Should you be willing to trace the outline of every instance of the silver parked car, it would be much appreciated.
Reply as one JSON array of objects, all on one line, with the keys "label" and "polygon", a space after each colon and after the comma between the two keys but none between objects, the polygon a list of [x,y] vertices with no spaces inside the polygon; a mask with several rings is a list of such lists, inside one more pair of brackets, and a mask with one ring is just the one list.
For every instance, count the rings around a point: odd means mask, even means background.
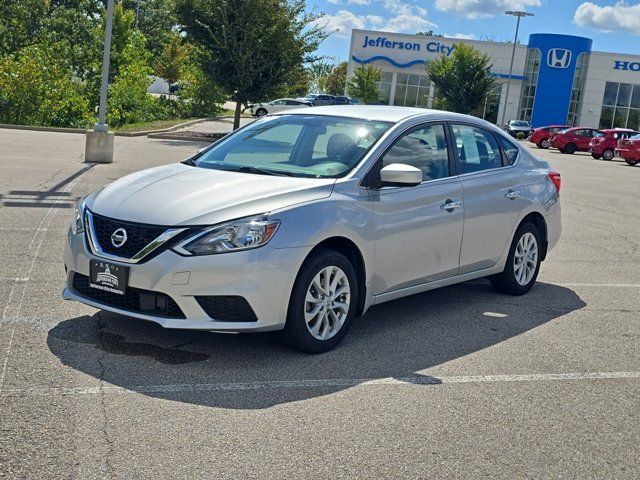
[{"label": "silver parked car", "polygon": [[160,323],[163,327],[215,331],[281,331],[294,346],[308,352],[324,352],[342,341],[354,318],[373,305],[420,292],[486,276],[498,291],[516,295],[525,294],[535,283],[541,262],[560,237],[560,176],[494,126],[471,116],[405,107],[335,106],[300,110],[258,119],[183,162],[140,171],[109,184],[77,203],[64,255],[68,277],[63,297],[117,313]]}]

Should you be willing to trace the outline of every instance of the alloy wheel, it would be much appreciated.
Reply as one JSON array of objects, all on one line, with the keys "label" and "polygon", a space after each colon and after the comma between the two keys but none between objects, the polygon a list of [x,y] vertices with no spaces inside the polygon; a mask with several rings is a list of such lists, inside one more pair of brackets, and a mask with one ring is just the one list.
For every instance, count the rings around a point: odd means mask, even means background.
[{"label": "alloy wheel", "polygon": [[531,280],[535,274],[537,268],[538,256],[538,246],[535,236],[531,233],[527,231],[520,239],[517,245],[514,256],[514,272],[516,280],[522,286],[527,285]]},{"label": "alloy wheel", "polygon": [[550,145],[550,141],[546,139],[541,142],[542,149],[548,149]]},{"label": "alloy wheel", "polygon": [[313,337],[319,340],[326,340],[331,338],[339,332],[348,316],[351,298],[351,291],[347,276],[343,270],[336,266],[327,266],[317,273],[308,287],[305,300],[304,314],[306,326]]}]

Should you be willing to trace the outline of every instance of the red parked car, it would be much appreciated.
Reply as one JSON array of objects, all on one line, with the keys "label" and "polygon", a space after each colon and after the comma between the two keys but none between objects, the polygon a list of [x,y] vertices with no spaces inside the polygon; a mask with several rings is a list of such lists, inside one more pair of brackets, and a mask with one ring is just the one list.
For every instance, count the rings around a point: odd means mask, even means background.
[{"label": "red parked car", "polygon": [[615,155],[615,150],[618,144],[619,140],[631,138],[631,137],[640,133],[629,129],[608,129],[599,131],[591,141],[589,151],[593,158],[597,159],[612,160]]},{"label": "red parked car", "polygon": [[616,154],[624,159],[629,165],[634,166],[640,163],[640,133],[630,138],[624,139],[619,140],[618,145],[616,149]]},{"label": "red parked car", "polygon": [[565,129],[570,128],[568,125],[550,125],[552,126],[547,126],[536,128],[532,131],[528,139],[531,142],[535,144],[540,148],[544,149],[548,149],[550,145],[550,138],[558,132]]},{"label": "red parked car", "polygon": [[559,131],[556,135],[551,137],[550,142],[551,146],[558,149],[563,153],[572,154],[578,151],[589,151],[591,139],[597,134],[598,130],[592,128],[574,127]]}]

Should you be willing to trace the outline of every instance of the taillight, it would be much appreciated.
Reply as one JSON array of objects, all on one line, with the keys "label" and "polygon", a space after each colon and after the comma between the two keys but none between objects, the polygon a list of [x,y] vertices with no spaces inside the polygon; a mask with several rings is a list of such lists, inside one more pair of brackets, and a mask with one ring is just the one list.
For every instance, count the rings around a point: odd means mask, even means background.
[{"label": "taillight", "polygon": [[561,189],[561,175],[559,172],[552,170],[551,169],[548,173],[549,177],[553,183],[556,188],[557,192],[559,193]]}]

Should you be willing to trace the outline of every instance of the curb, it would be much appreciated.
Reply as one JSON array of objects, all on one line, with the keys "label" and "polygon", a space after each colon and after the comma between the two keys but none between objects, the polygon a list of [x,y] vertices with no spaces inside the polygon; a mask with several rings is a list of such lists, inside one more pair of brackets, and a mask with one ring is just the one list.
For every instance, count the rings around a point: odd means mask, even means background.
[{"label": "curb", "polygon": [[[146,136],[152,134],[157,134],[165,132],[169,132],[188,126],[208,121],[213,121],[222,119],[233,118],[228,116],[223,116],[221,117],[212,117],[190,120],[164,129],[152,130],[148,130],[137,132],[114,132],[115,136],[129,137]],[[61,133],[66,133],[85,134],[88,129],[72,128],[35,126],[6,124],[0,124],[0,129],[7,129],[50,132]]]},{"label": "curb", "polygon": [[198,142],[203,143],[213,143],[219,140],[223,136],[227,133],[221,134],[220,138],[211,138],[196,136],[173,135],[170,133],[153,133],[148,135],[148,138],[155,139],[175,140],[186,141]]}]

